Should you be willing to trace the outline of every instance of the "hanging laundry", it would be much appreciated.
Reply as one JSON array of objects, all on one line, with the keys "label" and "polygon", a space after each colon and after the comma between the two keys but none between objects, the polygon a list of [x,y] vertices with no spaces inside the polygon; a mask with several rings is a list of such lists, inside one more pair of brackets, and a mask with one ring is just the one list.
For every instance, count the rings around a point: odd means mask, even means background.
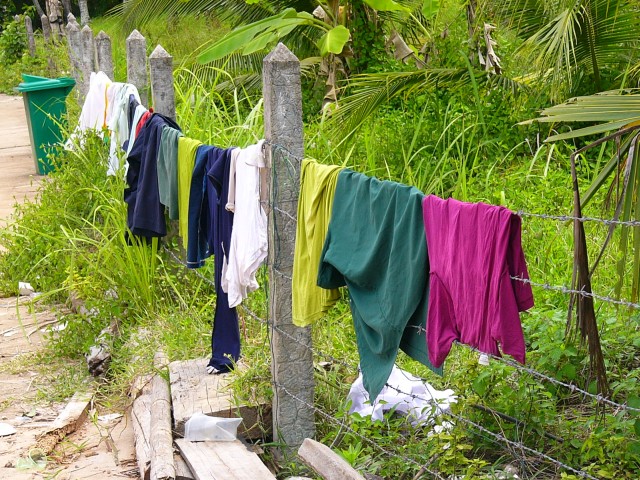
[{"label": "hanging laundry", "polygon": [[78,123],[73,132],[65,143],[64,148],[72,151],[78,142],[82,146],[83,138],[83,133],[91,129],[101,137],[104,135],[103,130],[106,126],[107,98],[107,90],[112,82],[104,72],[91,72],[89,89],[86,96],[80,115]]},{"label": "hanging laundry", "polygon": [[81,131],[92,129],[101,135],[103,130],[106,126],[107,100],[107,90],[112,82],[104,72],[91,72],[89,89],[79,118],[78,129]]},{"label": "hanging laundry", "polygon": [[128,205],[128,225],[131,231],[135,235],[146,237],[156,237],[166,235],[166,228],[164,212],[164,207],[160,202],[158,189],[157,168],[157,157],[162,129],[166,126],[179,129],[178,125],[171,119],[160,114],[153,113],[138,135],[127,159],[129,166],[126,178],[128,187],[124,191],[125,201]]},{"label": "hanging laundry", "polygon": [[510,279],[512,275],[529,279],[521,241],[521,219],[507,208],[479,203],[467,203],[452,199],[444,200],[430,194],[423,201],[423,219],[430,260],[430,288],[427,327],[427,340],[430,361],[436,366],[442,365],[454,341],[459,341],[492,355],[509,354],[521,363],[525,363],[525,346],[519,313],[532,307],[534,303],[531,285]]},{"label": "hanging laundry", "polygon": [[267,256],[267,215],[261,204],[260,171],[266,167],[263,149],[264,139],[256,144],[242,149],[235,149],[232,153],[229,180],[229,190],[225,209],[234,213],[233,227],[227,261],[223,266],[222,281],[222,288],[228,295],[230,308],[236,307],[252,292],[260,288],[256,278],[257,270]]},{"label": "hanging laundry", "polygon": [[211,216],[209,210],[209,204],[206,195],[207,181],[206,177],[207,165],[210,150],[217,149],[217,147],[206,145],[199,145],[197,149],[190,187],[188,213],[188,242],[186,246],[187,268],[199,268],[204,266],[205,259],[211,255],[211,250],[208,241],[210,229]]},{"label": "hanging laundry", "polygon": [[161,203],[167,207],[168,215],[171,220],[179,220],[178,179],[178,139],[182,136],[182,132],[176,129],[170,127],[166,127],[162,130],[157,162],[159,195]]},{"label": "hanging laundry", "polygon": [[184,249],[186,249],[188,242],[189,212],[189,197],[191,189],[191,182],[197,149],[203,143],[197,140],[186,137],[178,137],[177,160],[177,176],[179,215],[179,234],[182,239]]},{"label": "hanging laundry", "polygon": [[294,252],[292,283],[292,320],[295,325],[303,327],[319,319],[340,297],[339,289],[324,289],[317,286],[319,263],[330,220],[338,175],[344,167],[318,164],[315,160],[306,159],[302,161],[300,176],[300,190],[297,213],[296,238]]},{"label": "hanging laundry", "polygon": [[451,404],[457,403],[457,397],[452,389],[441,391],[437,390],[428,383],[394,365],[388,380],[379,395],[371,402],[370,397],[363,385],[363,378],[361,372],[352,385],[347,398],[351,401],[350,414],[356,413],[362,416],[370,416],[374,421],[383,419],[384,412],[392,410],[406,415],[413,426],[433,424],[436,418],[444,413],[451,411]]},{"label": "hanging laundry", "polygon": [[138,102],[134,95],[130,95],[129,100],[128,114],[129,118],[128,124],[129,126],[129,139],[122,145],[122,149],[125,150],[125,155],[128,157],[135,143],[136,137],[137,127],[142,117],[148,110]]},{"label": "hanging laundry", "polygon": [[231,161],[232,149],[210,149],[207,154],[207,195],[211,217],[210,224],[211,228],[208,243],[214,256],[214,266],[216,298],[216,305],[212,335],[212,355],[207,368],[208,373],[219,373],[229,371],[240,357],[240,336],[237,313],[235,308],[230,308],[227,295],[222,288],[222,269],[225,262],[226,252],[230,252],[230,244],[233,225],[234,214],[225,208],[229,190],[229,174]]},{"label": "hanging laundry", "polygon": [[324,288],[348,287],[364,385],[372,398],[377,397],[391,373],[399,348],[440,375],[442,369],[435,368],[429,361],[425,338],[419,334],[426,317],[428,304],[428,261],[422,214],[422,193],[415,188],[388,181],[382,181],[345,169],[338,176],[330,223],[321,255],[318,278],[318,285]]},{"label": "hanging laundry", "polygon": [[140,103],[140,98],[136,87],[132,84],[120,83],[114,83],[108,88],[107,95],[109,99],[113,99],[109,103],[107,113],[107,127],[110,132],[110,146],[107,175],[112,176],[120,169],[120,157],[122,153],[122,147],[129,138],[130,134],[128,117],[129,103],[129,97],[133,96],[136,102]]}]

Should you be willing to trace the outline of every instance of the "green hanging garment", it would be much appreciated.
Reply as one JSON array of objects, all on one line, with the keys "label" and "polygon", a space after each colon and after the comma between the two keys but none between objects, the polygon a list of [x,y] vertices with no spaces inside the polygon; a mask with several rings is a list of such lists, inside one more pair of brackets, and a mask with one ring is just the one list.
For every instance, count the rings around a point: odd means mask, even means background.
[{"label": "green hanging garment", "polygon": [[292,282],[292,301],[293,323],[298,326],[306,326],[319,319],[339,298],[339,291],[335,289],[327,290],[316,286],[321,253],[329,223],[338,174],[344,168],[337,166],[330,166],[319,164],[315,160],[307,159],[302,162],[300,178],[300,193],[297,214],[297,221]]},{"label": "green hanging garment", "polygon": [[377,397],[389,377],[399,349],[437,373],[442,375],[442,368],[436,368],[429,362],[425,334],[428,300],[428,283],[429,267],[421,201],[425,196],[415,188],[388,181],[382,181],[345,169],[338,176],[331,218],[321,256],[318,278],[318,285],[324,288],[334,289],[344,285],[348,287],[364,385],[372,400]]}]

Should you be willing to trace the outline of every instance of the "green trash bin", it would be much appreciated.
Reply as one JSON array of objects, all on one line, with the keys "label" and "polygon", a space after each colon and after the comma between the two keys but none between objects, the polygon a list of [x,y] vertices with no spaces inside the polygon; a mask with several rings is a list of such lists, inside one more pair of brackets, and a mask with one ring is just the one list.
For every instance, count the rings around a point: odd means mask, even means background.
[{"label": "green trash bin", "polygon": [[61,129],[62,125],[65,120],[66,106],[65,99],[75,84],[75,80],[67,77],[62,77],[55,79],[22,74],[23,81],[15,90],[22,93],[24,101],[32,149],[37,173],[41,175],[45,175],[53,170],[53,166],[47,156],[56,145],[63,141]]}]

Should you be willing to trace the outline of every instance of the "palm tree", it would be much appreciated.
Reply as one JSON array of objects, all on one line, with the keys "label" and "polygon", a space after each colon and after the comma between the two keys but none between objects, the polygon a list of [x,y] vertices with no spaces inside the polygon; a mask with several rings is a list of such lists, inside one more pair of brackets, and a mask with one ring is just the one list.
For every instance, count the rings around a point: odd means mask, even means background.
[{"label": "palm tree", "polygon": [[[616,75],[621,61],[627,62],[634,51],[631,47],[638,44],[638,19],[636,9],[628,0],[487,0],[476,10],[466,5],[469,35],[473,34],[473,22],[479,23],[478,18],[495,21],[506,28],[513,29],[522,41],[517,53],[517,63],[525,68],[525,75],[516,76],[514,72],[505,71],[500,75],[492,75],[482,71],[469,60],[455,69],[423,68],[410,73],[402,72],[389,72],[355,77],[349,80],[351,95],[342,98],[341,107],[332,119],[334,128],[344,135],[353,131],[381,106],[393,98],[405,95],[417,95],[433,90],[437,84],[439,88],[456,87],[462,85],[493,88],[497,85],[512,90],[525,87],[546,88],[551,99],[559,100],[566,97],[569,92],[582,91],[589,94],[600,91],[605,82],[605,72],[608,82],[619,81]],[[489,48],[490,42],[485,41],[485,49]]]},{"label": "palm tree", "polygon": [[[548,81],[551,86],[551,96],[557,100],[580,90],[584,93],[597,93],[605,88],[604,72],[612,68],[616,71],[620,62],[626,62],[631,47],[638,44],[638,21],[636,8],[627,0],[496,0],[496,10],[503,23],[513,28],[524,41],[518,51],[520,61],[533,66],[538,79]],[[588,81],[581,84],[582,78]]]}]

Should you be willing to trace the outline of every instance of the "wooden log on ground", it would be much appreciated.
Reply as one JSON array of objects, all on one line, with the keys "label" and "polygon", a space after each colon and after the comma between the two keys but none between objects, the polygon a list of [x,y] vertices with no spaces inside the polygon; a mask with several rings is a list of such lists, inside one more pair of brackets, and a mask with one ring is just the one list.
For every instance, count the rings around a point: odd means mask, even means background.
[{"label": "wooden log on ground", "polygon": [[137,464],[141,479],[146,480],[150,480],[150,439],[151,417],[151,394],[143,394],[135,399],[130,413],[134,434],[134,439]]},{"label": "wooden log on ground", "polygon": [[[168,384],[160,374],[156,374],[152,381],[151,425],[150,434],[152,439],[150,453],[151,461],[150,480],[174,480],[176,476],[175,466],[173,458],[173,442],[171,416],[171,398]],[[168,359],[162,351],[155,354],[154,363],[157,369],[164,369],[168,364]]]},{"label": "wooden log on ground", "polygon": [[270,404],[250,405],[236,405],[229,384],[231,374],[209,375],[206,372],[207,359],[197,359],[185,361],[177,361],[169,363],[169,370],[174,421],[174,430],[177,435],[184,435],[184,424],[195,413],[202,413],[206,415],[227,418],[242,418],[243,422],[238,428],[238,435],[251,439],[258,439],[270,436],[272,423],[271,408]]},{"label": "wooden log on ground", "polygon": [[193,474],[195,480],[272,480],[276,478],[262,462],[256,454],[250,451],[238,440],[231,442],[193,442],[183,439],[177,439],[175,442],[178,447],[183,458]]},{"label": "wooden log on ground", "polygon": [[312,469],[325,480],[366,480],[342,458],[328,447],[311,439],[306,438],[299,449],[298,454],[305,464]]},{"label": "wooden log on ground", "polygon": [[69,402],[54,421],[49,429],[38,436],[34,448],[40,451],[45,455],[49,455],[55,448],[58,443],[68,435],[76,431],[86,418],[93,395],[93,392],[76,392]]}]

